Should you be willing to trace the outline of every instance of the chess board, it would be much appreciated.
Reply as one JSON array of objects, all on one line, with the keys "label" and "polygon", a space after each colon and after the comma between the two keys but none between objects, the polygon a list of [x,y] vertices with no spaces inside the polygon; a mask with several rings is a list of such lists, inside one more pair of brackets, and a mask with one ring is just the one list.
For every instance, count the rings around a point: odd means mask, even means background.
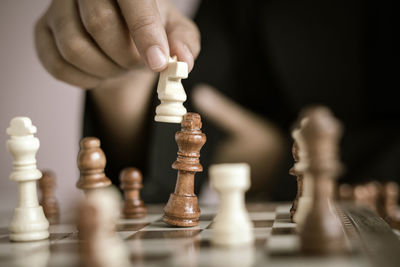
[{"label": "chess board", "polygon": [[[245,247],[230,249],[213,246],[210,241],[212,233],[212,221],[216,213],[216,207],[203,207],[199,225],[191,228],[179,228],[169,226],[162,222],[162,206],[148,206],[148,217],[141,219],[120,219],[117,226],[117,233],[123,239],[130,254],[130,259],[132,266],[324,266],[391,266],[392,262],[399,263],[399,239],[388,226],[383,230],[376,225],[384,221],[372,213],[366,214],[357,209],[341,210],[341,218],[350,250],[348,254],[335,256],[304,256],[300,250],[300,241],[295,229],[295,224],[290,221],[289,204],[264,204],[248,204],[250,216],[254,224],[255,243],[253,247]],[[79,266],[79,242],[76,227],[72,222],[62,222],[50,226],[50,240],[20,243],[10,242],[4,216],[12,217],[11,213],[2,215],[2,221],[0,229],[0,266]],[[370,241],[370,237],[374,239],[372,247],[368,245],[364,246],[359,244]],[[362,222],[362,216],[367,217],[368,222]],[[377,239],[377,234],[382,239]],[[369,231],[366,227],[372,227]],[[381,260],[385,261],[383,265]]]}]

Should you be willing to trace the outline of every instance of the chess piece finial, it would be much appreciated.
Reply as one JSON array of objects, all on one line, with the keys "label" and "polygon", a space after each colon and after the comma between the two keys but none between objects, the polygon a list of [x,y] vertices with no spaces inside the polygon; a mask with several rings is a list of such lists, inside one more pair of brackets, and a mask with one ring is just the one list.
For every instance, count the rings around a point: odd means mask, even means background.
[{"label": "chess piece finial", "polygon": [[120,176],[120,188],[124,191],[125,199],[124,204],[123,213],[126,218],[141,218],[146,216],[147,211],[144,202],[140,198],[140,190],[143,186],[142,181],[142,174],[139,169],[131,167],[130,168],[126,168],[121,171]]},{"label": "chess piece finial", "polygon": [[80,177],[76,185],[78,188],[82,189],[86,192],[91,189],[102,188],[111,185],[111,180],[105,176],[104,170],[106,163],[106,159],[105,155],[103,151],[100,147],[100,139],[93,137],[86,137],[81,140],[80,145],[80,150],[78,154],[78,158],[77,162],[80,173]]},{"label": "chess piece finial", "polygon": [[42,172],[42,177],[39,181],[39,186],[41,193],[41,198],[40,203],[42,206],[46,217],[50,223],[57,223],[59,218],[59,207],[58,202],[55,196],[55,186],[56,188],[55,174],[48,170]]},{"label": "chess piece finial", "polygon": [[304,125],[303,132],[303,139],[307,148],[308,158],[308,166],[306,172],[313,179],[313,202],[312,207],[305,221],[300,233],[301,244],[303,252],[310,254],[324,254],[345,252],[346,250],[344,235],[342,226],[335,211],[333,196],[335,180],[341,173],[343,169],[339,159],[339,143],[342,132],[342,127],[340,123],[327,108],[318,106],[307,110],[307,114],[308,122]]},{"label": "chess piece finial", "polygon": [[186,94],[182,85],[181,80],[188,77],[188,67],[186,62],[177,61],[176,55],[174,58],[170,58],[168,66],[165,70],[160,73],[160,75],[157,89],[158,97],[161,102],[161,104],[157,106],[156,111],[155,121],[173,123],[181,123],[183,117],[187,112],[183,104],[186,100]]},{"label": "chess piece finial", "polygon": [[7,130],[7,134],[11,136],[7,143],[8,149],[13,158],[13,170],[10,176],[10,179],[18,182],[19,192],[19,198],[18,205],[14,212],[13,218],[10,225],[10,239],[13,241],[32,241],[45,239],[49,237],[49,223],[44,215],[43,208],[39,205],[37,193],[36,182],[42,176],[41,172],[37,169],[36,162],[36,154],[40,146],[39,139],[34,136],[36,132],[36,127],[32,125],[31,119],[25,117],[16,117],[11,120],[10,126]]},{"label": "chess piece finial", "polygon": [[199,221],[200,211],[198,204],[197,196],[194,193],[194,174],[203,170],[199,160],[201,147],[206,143],[206,136],[201,130],[201,118],[199,114],[195,113],[188,113],[184,115],[181,125],[182,129],[176,133],[175,138],[179,148],[177,160],[172,164],[172,168],[178,170],[178,174],[177,181],[174,193],[171,194],[169,200],[164,209],[163,221],[168,224],[177,226],[188,227],[197,225]]}]

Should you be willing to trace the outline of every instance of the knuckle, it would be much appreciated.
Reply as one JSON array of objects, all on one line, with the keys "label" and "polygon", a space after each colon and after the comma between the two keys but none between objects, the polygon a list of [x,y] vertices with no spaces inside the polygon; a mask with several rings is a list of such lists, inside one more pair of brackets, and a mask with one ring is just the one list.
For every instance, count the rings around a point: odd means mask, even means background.
[{"label": "knuckle", "polygon": [[64,81],[65,75],[65,67],[62,61],[53,59],[49,63],[49,71],[55,79]]},{"label": "knuckle", "polygon": [[57,16],[55,17],[50,19],[49,24],[52,29],[55,33],[63,32],[67,26],[70,22],[69,18],[61,16]]},{"label": "knuckle", "polygon": [[147,15],[138,18],[133,22],[132,23],[131,22],[130,29],[132,33],[133,34],[137,33],[146,29],[152,28],[156,24],[157,18],[156,20],[156,16],[152,15]]},{"label": "knuckle", "polygon": [[85,26],[87,31],[91,34],[97,34],[114,23],[116,19],[116,17],[113,11],[109,9],[107,9],[100,7],[94,7],[85,20]]},{"label": "knuckle", "polygon": [[69,62],[74,62],[81,58],[84,53],[86,49],[85,46],[86,48],[85,42],[79,38],[73,37],[74,38],[65,39],[61,46],[60,51],[64,58]]}]

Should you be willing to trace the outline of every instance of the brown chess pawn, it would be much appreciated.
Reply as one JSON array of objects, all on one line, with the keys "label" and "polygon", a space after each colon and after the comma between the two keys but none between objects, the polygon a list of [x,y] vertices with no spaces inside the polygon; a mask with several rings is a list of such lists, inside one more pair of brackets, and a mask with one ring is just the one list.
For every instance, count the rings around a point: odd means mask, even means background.
[{"label": "brown chess pawn", "polygon": [[384,184],[382,192],[383,203],[383,210],[382,215],[383,219],[385,219],[391,227],[396,229],[400,229],[400,222],[397,215],[398,213],[398,208],[399,190],[399,186],[397,183],[393,182],[389,182],[385,184]]},{"label": "brown chess pawn", "polygon": [[[294,166],[289,170],[289,174],[290,174],[297,177],[297,193],[290,210],[290,216],[293,223],[293,217],[297,209],[298,202],[300,197],[301,197],[303,189],[303,176],[301,172],[297,170],[296,170],[295,166]],[[294,165],[299,161],[298,149],[299,149],[296,141],[294,141],[292,149],[292,152],[294,160]]]},{"label": "brown chess pawn", "polygon": [[80,189],[84,190],[85,193],[89,192],[92,189],[108,187],[111,183],[110,179],[105,176],[104,169],[106,165],[106,158],[104,153],[100,147],[100,139],[93,137],[86,137],[81,140],[80,145],[80,150],[78,154],[78,159],[77,161],[80,172],[80,177],[76,185]]},{"label": "brown chess pawn", "polygon": [[353,187],[349,184],[344,184],[346,183],[342,184],[341,184],[338,189],[338,199],[345,202],[350,202],[354,200],[354,191]]},{"label": "brown chess pawn", "polygon": [[175,138],[179,148],[177,160],[172,164],[172,168],[178,170],[177,182],[174,193],[171,194],[167,204],[164,208],[164,212],[163,221],[168,224],[176,226],[186,227],[195,226],[199,223],[200,211],[198,204],[197,196],[194,193],[194,174],[203,170],[199,160],[201,147],[206,143],[206,136],[201,131],[202,124],[200,115],[196,113],[187,113],[183,118],[181,125],[182,129],[176,133]]},{"label": "brown chess pawn", "polygon": [[342,226],[334,207],[333,198],[334,181],[343,169],[339,160],[339,140],[342,132],[340,123],[336,120],[328,109],[323,107],[315,107],[307,110],[307,122],[304,126],[303,137],[306,145],[309,158],[308,167],[306,171],[313,178],[313,202],[312,207],[304,223],[304,226],[300,233],[301,247],[303,252],[307,254],[317,254],[315,255],[346,252],[345,241]]},{"label": "brown chess pawn", "polygon": [[42,177],[38,183],[41,193],[40,205],[42,206],[46,217],[50,223],[57,223],[59,219],[59,208],[57,200],[54,193],[56,184],[55,180],[55,176],[53,172],[49,171],[42,171]]},{"label": "brown chess pawn", "polygon": [[125,218],[141,218],[146,216],[147,211],[144,202],[140,198],[140,189],[143,187],[142,182],[142,175],[139,169],[131,167],[129,168],[124,168],[120,174],[120,188],[124,191],[125,199],[123,211]]}]

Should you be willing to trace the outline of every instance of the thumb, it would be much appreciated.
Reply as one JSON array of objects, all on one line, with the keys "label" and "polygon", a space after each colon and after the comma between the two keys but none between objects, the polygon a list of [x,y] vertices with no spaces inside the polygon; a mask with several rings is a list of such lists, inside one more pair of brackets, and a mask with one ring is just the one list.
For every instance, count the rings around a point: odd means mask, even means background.
[{"label": "thumb", "polygon": [[169,57],[169,49],[167,37],[162,21],[157,3],[155,0],[118,0],[119,5],[128,27],[134,42],[142,58],[148,67],[153,71],[159,72],[166,68]]}]

